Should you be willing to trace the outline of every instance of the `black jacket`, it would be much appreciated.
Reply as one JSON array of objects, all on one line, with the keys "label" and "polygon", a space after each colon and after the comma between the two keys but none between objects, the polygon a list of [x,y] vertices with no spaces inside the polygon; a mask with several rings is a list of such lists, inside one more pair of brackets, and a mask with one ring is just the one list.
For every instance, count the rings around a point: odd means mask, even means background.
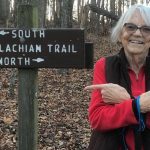
[{"label": "black jacket", "polygon": [[[128,64],[127,60],[125,56],[123,48],[122,48],[118,54],[113,56],[107,57],[106,60],[106,69],[105,67],[106,75],[106,79],[107,83],[113,83],[118,84],[125,88],[127,90],[131,97],[132,97],[131,84],[130,78],[127,70]],[[118,150],[121,145],[122,149],[123,150],[125,150],[124,144],[123,143],[122,128],[107,132],[102,132],[104,133],[94,130],[93,129],[92,134],[90,139],[90,143],[88,149],[89,150]],[[141,146],[143,145],[144,146],[144,150],[150,150],[150,131],[148,128],[144,128],[146,129],[142,132],[136,132],[136,130],[134,134],[135,138],[135,150],[141,150]],[[150,90],[150,57],[148,56],[147,56],[145,68],[145,71],[146,91]],[[136,115],[136,107],[133,99],[133,110],[137,119],[139,118]]]}]

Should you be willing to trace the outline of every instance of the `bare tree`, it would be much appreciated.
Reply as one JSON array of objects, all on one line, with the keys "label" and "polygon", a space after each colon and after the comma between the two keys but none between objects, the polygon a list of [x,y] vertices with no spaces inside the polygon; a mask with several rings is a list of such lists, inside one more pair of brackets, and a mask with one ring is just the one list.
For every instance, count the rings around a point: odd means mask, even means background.
[{"label": "bare tree", "polygon": [[39,10],[39,26],[41,27],[45,27],[46,25],[46,17],[47,13],[46,15],[47,11],[48,0],[42,0],[40,1],[39,2],[38,8]]},{"label": "bare tree", "polygon": [[[96,25],[96,33],[99,34],[100,32],[100,14],[97,13],[96,16],[97,20]],[[101,0],[97,0],[97,7],[101,8],[100,7]]]},{"label": "bare tree", "polygon": [[77,9],[78,23],[80,24],[81,23],[81,19],[84,7],[84,0],[78,0],[77,3]]},{"label": "bare tree", "polygon": [[88,4],[86,5],[85,5],[82,11],[81,16],[81,21],[80,26],[81,28],[85,28],[86,29],[88,25],[87,26],[88,22],[88,15],[90,8]]},{"label": "bare tree", "polygon": [[115,13],[116,9],[115,4],[116,0],[111,0],[110,3],[110,10],[114,15],[116,12]]},{"label": "bare tree", "polygon": [[144,3],[144,0],[140,0],[140,3]]},{"label": "bare tree", "polygon": [[138,3],[137,2],[137,0],[131,0],[131,5]]},{"label": "bare tree", "polygon": [[6,27],[7,26],[7,22],[10,11],[10,1],[8,0],[0,0],[0,27]]},{"label": "bare tree", "polygon": [[[96,29],[96,21],[97,23],[96,19],[97,21],[96,17],[96,13],[92,11],[90,11],[90,27],[92,32],[94,32]],[[95,5],[96,7],[96,0],[91,0],[91,5]]]},{"label": "bare tree", "polygon": [[[8,0],[0,0],[0,27],[3,28],[9,27],[9,23],[11,15],[10,12],[10,1]],[[16,69],[11,69],[10,72],[10,76],[9,80],[10,84],[9,86],[9,90],[8,94],[12,97],[10,98],[14,98],[14,91],[15,87],[14,89],[16,77]]]},{"label": "bare tree", "polygon": [[78,22],[79,24],[81,19],[80,14],[81,2],[81,0],[77,0],[77,12]]},{"label": "bare tree", "polygon": [[60,11],[60,15],[61,27],[65,27],[70,28],[72,27],[72,17],[73,19],[72,14],[74,0],[61,0],[60,3],[61,4]]},{"label": "bare tree", "polygon": [[53,0],[53,9],[52,7],[53,13],[52,12],[53,15],[54,27],[56,27],[56,28],[61,26],[60,21],[60,9],[61,5],[60,0]]},{"label": "bare tree", "polygon": [[[122,12],[122,4],[123,4],[122,0],[118,0],[118,8],[117,15],[120,16],[121,16]],[[124,1],[125,0],[123,0],[123,1]]]}]

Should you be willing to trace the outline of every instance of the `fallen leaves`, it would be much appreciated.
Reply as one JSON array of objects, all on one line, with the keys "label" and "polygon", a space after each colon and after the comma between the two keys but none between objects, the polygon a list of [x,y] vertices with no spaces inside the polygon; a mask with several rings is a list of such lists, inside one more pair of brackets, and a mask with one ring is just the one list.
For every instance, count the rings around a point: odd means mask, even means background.
[{"label": "fallen leaves", "polygon": [[[90,126],[89,126],[87,110],[90,99],[90,94],[83,90],[85,86],[91,84],[93,74],[92,70],[82,69],[77,70],[75,69],[68,69],[65,74],[60,74],[59,69],[39,69],[38,75],[39,77],[38,85],[39,91],[37,98],[38,102],[38,149],[41,150],[85,150],[88,146],[90,135]],[[10,72],[12,73],[11,69],[0,69],[0,91],[1,89],[0,96],[0,150],[16,150],[17,140],[18,115],[17,92],[17,83],[16,78],[14,88],[15,94],[12,98],[9,94],[10,82],[9,84],[10,76]],[[103,56],[109,53],[108,50],[106,53],[105,49],[112,49],[106,37],[102,40],[97,37],[92,39],[95,41],[95,51],[94,62],[101,56]]]},{"label": "fallen leaves", "polygon": [[13,122],[13,118],[10,116],[6,117],[4,117],[3,120],[5,124],[9,125]]}]

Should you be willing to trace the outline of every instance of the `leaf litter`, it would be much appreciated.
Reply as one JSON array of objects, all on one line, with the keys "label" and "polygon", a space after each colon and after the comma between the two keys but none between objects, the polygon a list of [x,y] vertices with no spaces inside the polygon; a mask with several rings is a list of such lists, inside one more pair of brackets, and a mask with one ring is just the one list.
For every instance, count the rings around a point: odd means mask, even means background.
[{"label": "leaf litter", "polygon": [[[38,95],[37,99],[38,103],[38,150],[85,150],[88,146],[89,140],[91,133],[91,129],[88,120],[88,107],[90,100],[90,92],[85,91],[83,90],[86,85],[92,84],[93,69],[68,69],[62,70],[66,73],[60,73],[60,69],[39,69],[38,74]],[[13,89],[14,94],[10,96],[10,86],[11,74],[15,69],[8,69],[4,68],[0,70],[0,88],[1,92],[0,93],[0,150],[16,150],[17,140],[18,114],[17,93],[18,89],[17,84],[18,84],[17,73]],[[119,48],[115,45],[110,45],[110,41],[106,37],[102,38],[96,37],[92,35],[89,35],[89,40],[94,42],[94,63],[101,57],[109,55],[117,50]],[[17,70],[14,71],[17,72]]]}]

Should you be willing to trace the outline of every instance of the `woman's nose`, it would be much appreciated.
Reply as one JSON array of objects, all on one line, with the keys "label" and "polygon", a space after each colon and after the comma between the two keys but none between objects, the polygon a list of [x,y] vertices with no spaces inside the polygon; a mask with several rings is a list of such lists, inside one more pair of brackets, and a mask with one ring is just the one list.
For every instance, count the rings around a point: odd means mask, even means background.
[{"label": "woman's nose", "polygon": [[141,35],[142,37],[142,33],[140,29],[138,28],[134,33],[134,35]]}]

